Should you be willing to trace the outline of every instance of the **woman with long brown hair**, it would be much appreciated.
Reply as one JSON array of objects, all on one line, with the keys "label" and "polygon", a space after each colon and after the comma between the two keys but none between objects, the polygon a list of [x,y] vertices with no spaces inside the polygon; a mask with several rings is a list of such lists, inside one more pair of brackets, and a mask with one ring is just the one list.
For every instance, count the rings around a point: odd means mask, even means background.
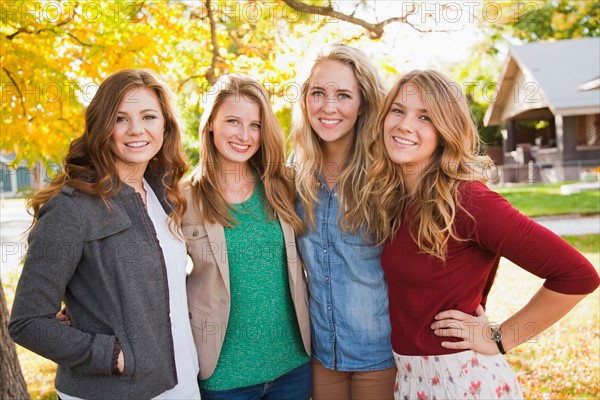
[{"label": "woman with long brown hair", "polygon": [[183,220],[183,231],[193,266],[187,285],[188,302],[200,366],[199,383],[203,399],[254,399],[309,400],[311,393],[310,337],[305,276],[295,245],[295,234],[304,232],[304,225],[294,210],[295,191],[293,178],[285,163],[284,135],[272,110],[267,92],[256,80],[242,74],[228,74],[219,78],[207,99],[200,123],[200,161],[183,190],[189,205]]},{"label": "woman with long brown hair", "polygon": [[[28,201],[35,217],[28,239],[28,250],[14,301],[9,329],[15,342],[57,363],[56,389],[61,399],[126,398],[199,398],[196,378],[198,367],[185,298],[186,254],[179,228],[187,205],[178,184],[188,168],[182,152],[180,133],[169,90],[156,74],[149,70],[123,70],[110,75],[99,87],[86,112],[84,133],[72,142],[64,161],[64,170],[43,190]],[[64,300],[71,323],[64,323],[55,317]]]}]

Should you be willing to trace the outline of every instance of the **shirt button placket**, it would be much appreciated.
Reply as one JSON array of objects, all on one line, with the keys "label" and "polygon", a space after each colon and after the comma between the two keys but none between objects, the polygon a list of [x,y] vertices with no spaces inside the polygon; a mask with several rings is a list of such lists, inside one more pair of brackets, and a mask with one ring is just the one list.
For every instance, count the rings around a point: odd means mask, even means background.
[{"label": "shirt button placket", "polygon": [[333,363],[337,358],[335,350],[335,332],[336,328],[334,324],[332,303],[333,299],[333,290],[330,279],[331,273],[331,257],[335,257],[334,253],[329,254],[328,248],[329,248],[329,229],[328,219],[332,217],[333,211],[333,207],[335,200],[331,192],[329,192],[326,213],[325,217],[323,220],[323,225],[325,244],[323,250],[326,260],[327,271],[324,279],[326,286],[328,300],[327,303],[327,311],[330,329],[331,349],[333,356]]}]

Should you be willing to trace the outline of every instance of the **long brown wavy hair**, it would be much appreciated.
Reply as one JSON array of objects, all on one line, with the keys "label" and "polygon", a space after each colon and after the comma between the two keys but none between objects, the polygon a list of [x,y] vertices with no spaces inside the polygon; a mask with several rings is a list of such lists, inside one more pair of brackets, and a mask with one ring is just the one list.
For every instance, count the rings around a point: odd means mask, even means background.
[{"label": "long brown wavy hair", "polygon": [[[378,119],[377,128],[379,139],[371,145],[370,152],[373,156],[380,155],[369,174],[361,200],[369,207],[376,207],[379,211],[374,219],[367,213],[369,230],[377,239],[380,244],[391,239],[402,223],[402,213],[408,203],[415,213],[410,232],[422,252],[445,260],[449,239],[464,240],[457,236],[454,225],[457,209],[461,209],[458,188],[461,183],[467,181],[487,182],[489,174],[487,168],[493,168],[493,163],[489,157],[478,155],[481,147],[481,141],[475,126],[465,97],[459,85],[440,73],[432,70],[415,70],[400,78],[388,94]],[[393,103],[402,87],[409,83],[414,85],[419,91],[438,136],[439,144],[432,163],[423,171],[420,181],[411,193],[407,193],[401,168],[390,159],[384,145],[384,123]]]},{"label": "long brown wavy hair", "polygon": [[260,110],[260,147],[249,161],[251,168],[256,172],[263,183],[267,202],[266,206],[270,218],[278,217],[292,225],[297,234],[303,234],[306,228],[294,210],[296,194],[292,170],[285,165],[285,139],[280,125],[274,113],[266,90],[255,80],[243,74],[227,74],[220,77],[207,97],[200,123],[199,130],[200,139],[199,162],[186,184],[191,186],[194,207],[206,221],[220,224],[226,227],[232,227],[236,222],[230,214],[231,207],[224,198],[219,183],[222,170],[210,125],[219,109],[229,96],[237,96],[257,104]]},{"label": "long brown wavy hair", "polygon": [[341,62],[352,69],[360,90],[361,112],[357,119],[352,144],[344,164],[340,169],[340,175],[337,183],[340,206],[339,225],[342,230],[348,229],[354,233],[366,227],[363,215],[369,212],[359,200],[359,194],[366,183],[366,173],[373,160],[368,157],[368,147],[376,138],[376,123],[378,112],[385,95],[385,91],[375,67],[364,52],[356,48],[343,44],[338,44],[322,48],[311,60],[311,70],[299,72],[299,81],[302,82],[300,98],[294,108],[291,135],[293,142],[293,163],[296,170],[296,181],[298,193],[305,211],[307,227],[315,228],[315,206],[318,202],[318,175],[324,166],[321,145],[318,135],[310,125],[306,103],[311,78],[317,65],[322,62],[331,60]]},{"label": "long brown wavy hair", "polygon": [[165,122],[165,128],[163,145],[157,154],[149,163],[147,168],[160,177],[166,188],[166,196],[173,207],[170,217],[170,229],[177,233],[186,207],[186,201],[180,189],[179,184],[188,167],[181,145],[181,136],[171,92],[154,71],[145,69],[125,69],[112,74],[101,83],[85,114],[85,128],[83,134],[72,141],[68,152],[63,161],[63,171],[50,182],[48,186],[28,199],[28,206],[32,211],[34,219],[32,225],[36,222],[40,208],[51,198],[60,192],[61,188],[67,185],[87,194],[100,197],[110,210],[109,198],[117,194],[120,190],[123,183],[118,175],[116,167],[116,158],[110,147],[112,133],[117,119],[117,111],[125,95],[134,88],[146,88],[152,90],[158,99]]}]

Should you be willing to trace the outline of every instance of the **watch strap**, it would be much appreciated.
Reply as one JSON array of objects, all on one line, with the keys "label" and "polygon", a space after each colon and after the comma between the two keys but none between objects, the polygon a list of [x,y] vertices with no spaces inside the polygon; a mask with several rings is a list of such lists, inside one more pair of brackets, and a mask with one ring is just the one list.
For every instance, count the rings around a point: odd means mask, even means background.
[{"label": "watch strap", "polygon": [[506,352],[503,347],[501,339],[496,341],[495,341],[499,350],[502,355],[506,354]]},{"label": "watch strap", "polygon": [[502,334],[500,330],[500,326],[492,326],[492,338],[495,342],[499,350],[502,355],[506,354],[506,352],[504,349],[502,342]]}]

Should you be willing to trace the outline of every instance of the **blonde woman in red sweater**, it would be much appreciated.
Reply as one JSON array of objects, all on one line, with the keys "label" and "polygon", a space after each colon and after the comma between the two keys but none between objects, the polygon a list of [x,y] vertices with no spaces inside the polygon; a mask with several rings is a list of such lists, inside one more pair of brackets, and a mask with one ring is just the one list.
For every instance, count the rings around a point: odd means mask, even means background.
[{"label": "blonde woman in red sweater", "polygon": [[[383,210],[374,219],[367,215],[373,232],[384,245],[382,264],[388,284],[392,330],[392,344],[398,371],[394,398],[444,399],[459,398],[523,398],[522,393],[514,374],[502,355],[554,324],[588,294],[598,287],[600,279],[590,262],[559,237],[517,211],[504,198],[486,187],[486,168],[491,166],[490,158],[477,155],[479,139],[464,96],[457,84],[436,71],[413,71],[400,79],[388,95],[378,122],[379,139],[369,148],[376,161],[362,199]],[[501,256],[545,280],[543,286],[523,308],[498,326],[492,326],[483,311]]]}]

